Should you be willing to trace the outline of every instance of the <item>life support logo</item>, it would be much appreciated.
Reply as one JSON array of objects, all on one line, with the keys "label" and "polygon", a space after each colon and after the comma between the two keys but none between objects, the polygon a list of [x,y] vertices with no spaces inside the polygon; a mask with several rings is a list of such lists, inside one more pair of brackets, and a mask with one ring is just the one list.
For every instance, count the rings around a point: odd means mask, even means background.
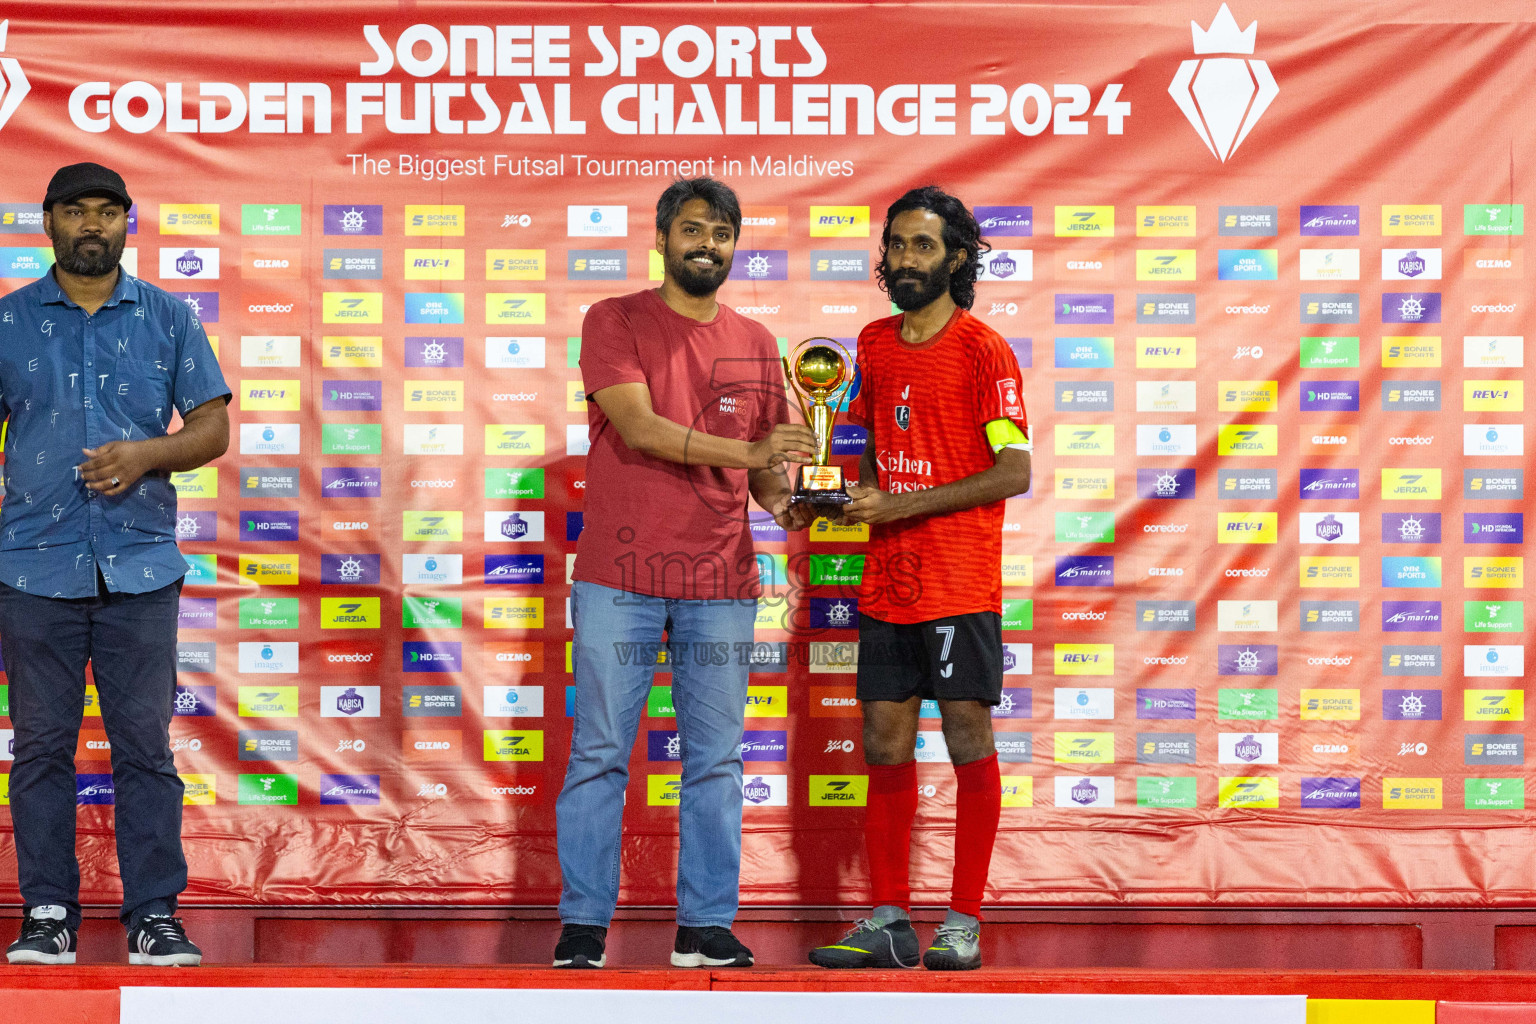
[{"label": "life support logo", "polygon": [[[0,56],[0,128],[2,128],[30,91],[30,84],[18,61],[14,57]],[[0,21],[0,53],[4,53],[8,28],[8,21]]]},{"label": "life support logo", "polygon": [[1238,148],[1280,91],[1265,61],[1237,56],[1208,56],[1218,54],[1252,55],[1255,47],[1257,21],[1241,30],[1224,2],[1207,30],[1191,21],[1195,59],[1183,61],[1169,86],[1169,94],[1214,156],[1224,163]]}]

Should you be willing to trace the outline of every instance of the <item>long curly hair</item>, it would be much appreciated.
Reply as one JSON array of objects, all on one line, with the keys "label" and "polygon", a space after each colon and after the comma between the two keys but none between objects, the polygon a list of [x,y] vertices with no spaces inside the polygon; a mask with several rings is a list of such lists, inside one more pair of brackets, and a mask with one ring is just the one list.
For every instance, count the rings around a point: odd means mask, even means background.
[{"label": "long curly hair", "polygon": [[[968,309],[974,304],[976,282],[981,272],[980,256],[992,249],[982,238],[978,222],[962,201],[933,184],[909,190],[892,204],[887,211],[882,235],[879,264],[885,268],[892,224],[896,216],[906,211],[919,209],[931,212],[943,220],[942,240],[947,256],[963,249],[967,255],[965,262],[951,274],[949,288],[950,294],[956,305]],[[883,273],[878,278],[881,288],[889,293]]]}]

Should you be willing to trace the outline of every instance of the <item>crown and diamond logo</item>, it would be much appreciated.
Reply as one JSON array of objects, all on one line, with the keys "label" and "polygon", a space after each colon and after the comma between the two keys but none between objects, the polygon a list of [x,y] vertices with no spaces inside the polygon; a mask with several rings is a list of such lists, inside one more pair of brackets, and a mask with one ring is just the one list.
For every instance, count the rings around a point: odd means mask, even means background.
[{"label": "crown and diamond logo", "polygon": [[[30,91],[30,84],[18,61],[13,57],[0,56],[0,127],[3,127]],[[4,53],[8,29],[8,20],[0,22],[0,54]]]},{"label": "crown and diamond logo", "polygon": [[1207,30],[1191,21],[1195,59],[1183,60],[1168,89],[1171,96],[1212,154],[1224,163],[1233,155],[1279,92],[1278,86],[1265,61],[1238,56],[1207,56],[1217,54],[1254,54],[1257,20],[1241,31],[1225,2]]}]

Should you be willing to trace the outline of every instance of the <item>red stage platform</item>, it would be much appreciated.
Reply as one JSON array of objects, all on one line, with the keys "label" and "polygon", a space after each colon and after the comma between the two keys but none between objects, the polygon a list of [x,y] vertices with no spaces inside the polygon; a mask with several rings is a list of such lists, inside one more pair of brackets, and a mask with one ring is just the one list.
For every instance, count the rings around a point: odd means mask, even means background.
[{"label": "red stage platform", "polygon": [[[822,971],[803,964],[806,948],[835,939],[849,926],[846,911],[744,909],[736,930],[758,954],[759,968],[743,971],[684,971],[665,967],[674,929],[671,910],[628,908],[609,934],[610,969],[599,972],[565,972],[545,966],[560,925],[549,909],[194,908],[184,910],[190,933],[203,947],[211,965],[194,971],[127,967],[121,927],[107,909],[88,909],[76,967],[0,967],[0,1024],[117,1024],[122,987],[497,989],[589,988],[737,992],[855,992],[1203,995],[1307,995],[1309,1024],[1536,1024],[1535,920],[1530,912],[1080,910],[1020,909],[989,912],[984,942],[989,968],[969,974]],[[918,913],[921,931],[935,924],[937,912]]]}]

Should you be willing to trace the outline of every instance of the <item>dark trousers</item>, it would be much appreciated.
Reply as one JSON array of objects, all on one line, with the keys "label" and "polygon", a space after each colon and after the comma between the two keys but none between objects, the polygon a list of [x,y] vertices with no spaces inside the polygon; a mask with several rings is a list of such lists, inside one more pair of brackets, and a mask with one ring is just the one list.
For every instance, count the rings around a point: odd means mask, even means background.
[{"label": "dark trousers", "polygon": [[188,880],[181,842],[183,787],[168,743],[176,683],[176,638],[181,581],[145,594],[111,593],[102,585],[96,597],[64,600],[37,596],[0,584],[0,652],[9,680],[10,714],[14,730],[14,762],[10,775],[10,799],[21,894],[26,906],[64,905],[70,927],[79,927],[79,863],[75,853],[77,800],[75,756],[84,707],[86,664],[92,661],[103,723],[111,748],[116,846],[124,893],[121,917],[126,925],[147,914],[171,914]]}]

